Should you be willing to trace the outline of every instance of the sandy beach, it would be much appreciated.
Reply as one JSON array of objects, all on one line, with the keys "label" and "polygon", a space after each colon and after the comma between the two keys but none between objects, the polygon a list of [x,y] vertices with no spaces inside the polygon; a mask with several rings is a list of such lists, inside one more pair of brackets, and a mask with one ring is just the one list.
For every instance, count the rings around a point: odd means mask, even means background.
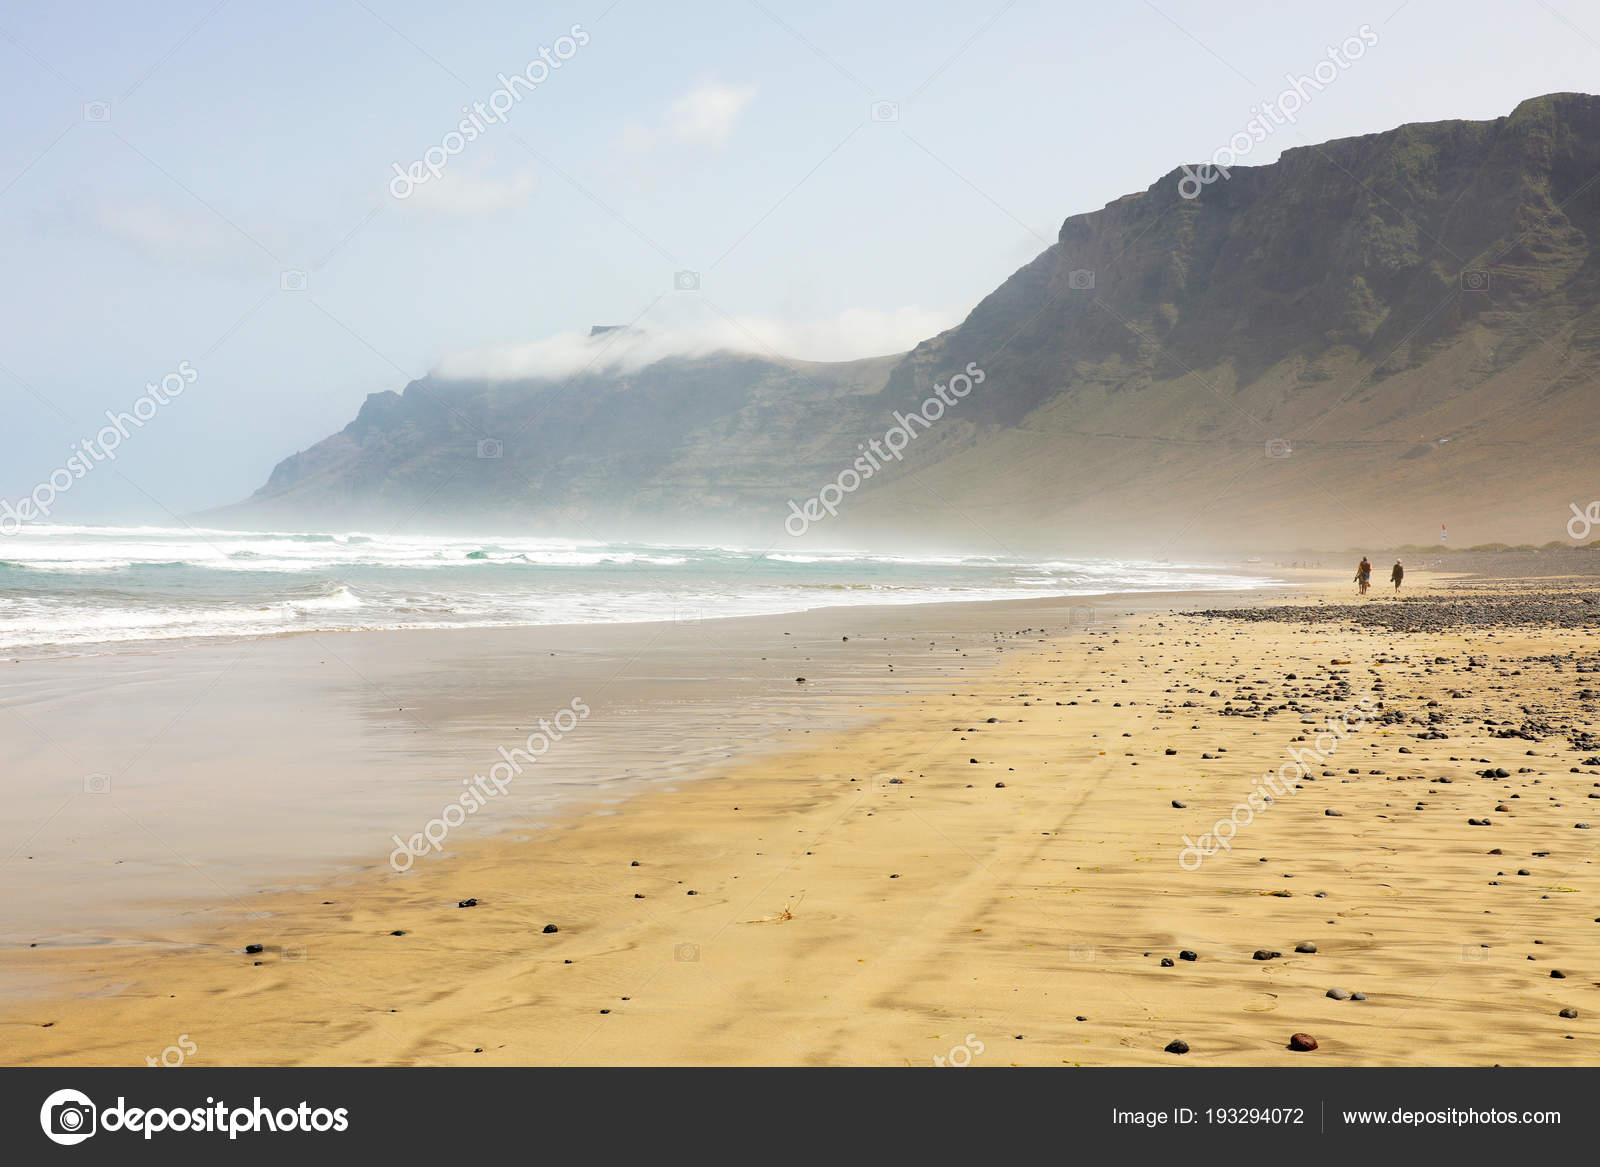
[{"label": "sandy beach", "polygon": [[[681,751],[673,776],[563,802],[542,826],[503,821],[396,875],[382,855],[309,886],[285,877],[183,912],[138,905],[131,925],[60,942],[16,941],[0,952],[0,1055],[8,1065],[140,1064],[180,1041],[189,1065],[1588,1065],[1600,1060],[1600,924],[1593,850],[1600,839],[1600,716],[1577,582],[1540,580],[1538,593],[1568,597],[1532,615],[1532,589],[1412,572],[1403,599],[1356,600],[1340,571],[1311,575],[1293,602],[1325,616],[1264,612],[1289,594],[1117,597],[1051,605],[976,605],[804,614],[749,623],[737,652],[767,669],[697,705],[676,745],[660,708],[647,719],[663,737],[626,763],[643,771]],[[413,686],[395,705],[423,709],[422,757],[436,764],[465,742],[488,756],[533,711],[565,703],[572,675],[515,694],[505,681],[535,667],[509,650],[476,691],[438,683],[445,633],[345,638],[376,673],[380,651],[414,659]],[[760,696],[762,712],[736,733],[706,713]],[[1417,617],[1426,632],[1347,618],[1381,606]],[[772,725],[815,730],[798,734],[772,749]],[[1315,1052],[1287,1048],[1294,1033],[1314,1035]],[[393,750],[393,725],[365,745]]]}]

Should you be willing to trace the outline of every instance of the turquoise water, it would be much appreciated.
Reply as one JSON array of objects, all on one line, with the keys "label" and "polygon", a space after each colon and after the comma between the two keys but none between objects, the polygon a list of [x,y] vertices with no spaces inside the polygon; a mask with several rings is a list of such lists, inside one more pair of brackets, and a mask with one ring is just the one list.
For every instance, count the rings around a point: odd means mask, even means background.
[{"label": "turquoise water", "polygon": [[805,610],[824,606],[1065,596],[1130,591],[1252,588],[1272,581],[1213,566],[1096,559],[1025,559],[1002,555],[908,556],[637,544],[507,536],[479,538],[353,532],[338,534],[221,531],[190,528],[38,526],[0,538],[0,649],[14,655],[58,651],[92,651],[147,642],[274,635],[292,631],[490,626],[703,619]]}]

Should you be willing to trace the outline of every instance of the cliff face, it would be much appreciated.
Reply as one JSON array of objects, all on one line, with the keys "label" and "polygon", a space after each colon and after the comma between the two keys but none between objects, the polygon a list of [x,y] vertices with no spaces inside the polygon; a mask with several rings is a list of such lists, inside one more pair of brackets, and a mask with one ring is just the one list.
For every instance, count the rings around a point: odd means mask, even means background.
[{"label": "cliff face", "polygon": [[[859,446],[969,361],[984,371],[983,383],[843,505],[819,542],[903,540],[1020,549],[1104,547],[1164,554],[1181,547],[1429,542],[1444,522],[1468,541],[1561,539],[1571,503],[1599,497],[1595,378],[1600,355],[1600,98],[1565,93],[1531,100],[1494,122],[1440,122],[1286,151],[1274,165],[1241,168],[1182,199],[1176,170],[1146,190],[1065,222],[1057,242],[983,300],[962,324],[897,358],[819,366],[732,354],[663,361],[632,374],[509,383],[415,383],[402,395],[374,395],[344,432],[285,462],[239,515],[281,508],[326,521],[419,506],[426,514],[548,526],[602,512],[636,526],[780,533],[787,498],[807,498],[851,463]],[[477,458],[479,434],[505,435],[502,458]]]},{"label": "cliff face", "polygon": [[372,394],[346,429],[277,465],[266,485],[245,503],[207,516],[218,521],[343,525],[416,517],[421,525],[505,527],[549,526],[566,534],[642,535],[655,523],[669,522],[675,531],[736,523],[753,532],[776,503],[782,473],[804,480],[837,473],[838,448],[854,448],[853,426],[867,397],[882,386],[895,357],[821,365],[736,353],[663,359],[636,370],[510,381],[418,380],[399,393]]},{"label": "cliff face", "polygon": [[[1594,308],[1594,274],[1588,247],[1600,200],[1591,183],[1600,169],[1600,99],[1563,94],[1525,103],[1506,119],[1426,125],[1288,151],[1270,167],[1238,168],[1188,201],[1178,194],[1179,171],[1105,209],[1066,220],[1056,245],[987,298],[962,326],[917,349],[895,377],[913,380],[950,350],[987,352],[1007,393],[990,398],[993,421],[1012,425],[1055,396],[1085,360],[1111,365],[1104,374],[1131,387],[1202,369],[1226,368],[1223,380],[1233,389],[1258,381],[1283,362],[1357,358],[1390,374],[1476,322],[1498,326],[1532,309],[1563,309],[1563,320]],[[1320,393],[1302,394],[1315,410]]]}]

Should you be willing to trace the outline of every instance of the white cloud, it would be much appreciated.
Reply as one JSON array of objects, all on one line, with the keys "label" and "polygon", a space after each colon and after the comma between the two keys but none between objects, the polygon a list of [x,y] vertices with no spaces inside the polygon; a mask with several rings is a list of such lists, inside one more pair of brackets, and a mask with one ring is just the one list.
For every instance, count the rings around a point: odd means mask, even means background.
[{"label": "white cloud", "polygon": [[472,216],[525,207],[529,204],[537,187],[536,179],[532,171],[524,170],[502,180],[478,177],[466,172],[448,171],[439,178],[415,186],[405,205],[445,214]]},{"label": "white cloud", "polygon": [[670,356],[696,356],[718,351],[736,351],[814,361],[840,361],[900,353],[960,321],[960,312],[927,310],[912,306],[886,311],[852,308],[830,319],[796,323],[753,317],[714,320],[670,327],[639,327],[626,332],[591,337],[583,333],[563,333],[533,341],[487,346],[445,357],[433,371],[444,378],[504,380],[568,376],[585,369],[594,372],[636,369]]},{"label": "white cloud", "polygon": [[[112,195],[87,190],[62,199],[37,213],[32,222],[39,235],[90,241],[120,249],[153,268],[199,271],[236,278],[261,278],[262,247],[287,255],[296,251],[297,236],[278,221],[257,222],[241,215],[230,222],[220,213],[181,193],[131,193]],[[239,214],[233,207],[225,208],[230,215]]]},{"label": "white cloud", "polygon": [[104,199],[90,207],[87,218],[94,229],[146,258],[157,258],[167,262],[178,260],[214,261],[227,257],[233,252],[250,246],[248,240],[231,229],[210,211],[203,208],[181,208],[167,202],[151,198]]},{"label": "white cloud", "polygon": [[753,87],[737,87],[711,83],[704,83],[672,104],[669,110],[668,121],[670,131],[678,140],[719,144],[727,138],[736,120],[754,98],[756,91]]},{"label": "white cloud", "polygon": [[707,80],[670,104],[662,119],[656,125],[628,124],[624,134],[624,145],[631,150],[649,149],[665,141],[703,145],[721,145],[727,140],[737,120],[756,95],[755,87],[733,86]]}]

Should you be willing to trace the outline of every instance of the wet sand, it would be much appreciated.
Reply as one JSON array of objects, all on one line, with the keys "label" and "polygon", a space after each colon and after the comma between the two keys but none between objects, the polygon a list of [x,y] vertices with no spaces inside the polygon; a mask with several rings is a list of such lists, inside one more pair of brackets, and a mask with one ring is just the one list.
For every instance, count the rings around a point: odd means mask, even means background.
[{"label": "wet sand", "polygon": [[[787,622],[810,648],[766,662],[817,701],[861,715],[775,752],[741,752],[595,814],[572,809],[543,829],[483,833],[400,876],[372,865],[308,889],[253,894],[169,926],[156,944],[6,947],[0,965],[15,982],[53,988],[0,1002],[0,1047],[8,1064],[137,1064],[188,1034],[194,1064],[1153,1065],[1564,1065],[1600,1060],[1600,925],[1593,855],[1600,820],[1600,764],[1586,735],[1600,729],[1588,628],[1466,625],[1429,631],[1179,614],[1223,605],[1211,597],[1119,598],[1091,621],[985,605],[893,612],[816,613]],[[878,636],[907,658],[920,636],[947,659],[912,682],[847,667],[860,638]],[[1288,764],[1296,750],[1305,773],[1263,804],[1258,779]],[[482,743],[484,695],[461,692],[461,733]],[[1230,814],[1237,822],[1226,850],[1200,854]],[[1286,1048],[1297,1031],[1318,1038],[1311,1054]],[[1419,571],[1407,593],[1445,592]],[[1327,604],[1351,601],[1343,585],[1317,593]],[[1351,728],[1327,737],[1330,715]]]},{"label": "wet sand", "polygon": [[[572,814],[603,814],[642,789],[705,776],[735,754],[780,751],[818,734],[871,720],[888,700],[979,668],[992,656],[994,630],[1047,626],[1057,634],[1112,599],[832,609],[776,616],[637,624],[314,634],[9,662],[0,668],[0,794],[8,811],[0,833],[1,946],[149,943],[199,913],[226,914],[263,890],[319,886],[331,876],[387,866],[397,836],[408,841],[479,776],[505,777],[500,751],[515,751],[576,700],[590,712],[503,788],[473,784],[481,803],[451,835],[451,847],[486,833],[527,831]],[[1169,604],[1173,597],[1153,594],[1122,605]],[[13,970],[0,963],[0,996]]]}]

